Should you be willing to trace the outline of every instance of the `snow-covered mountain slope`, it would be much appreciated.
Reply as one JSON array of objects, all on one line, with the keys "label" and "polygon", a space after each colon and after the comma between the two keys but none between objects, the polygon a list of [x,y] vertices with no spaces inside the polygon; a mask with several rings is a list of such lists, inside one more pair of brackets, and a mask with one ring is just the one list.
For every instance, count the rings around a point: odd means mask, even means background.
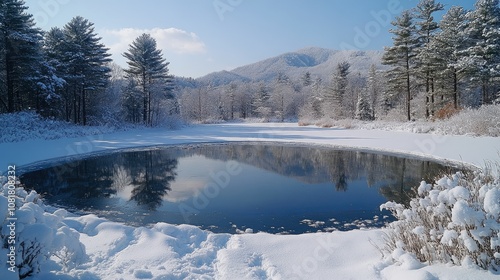
[{"label": "snow-covered mountain slope", "polygon": [[283,73],[293,79],[298,79],[308,71],[313,78],[320,78],[327,81],[334,72],[338,63],[346,61],[351,64],[351,73],[367,73],[373,63],[378,69],[382,68],[381,59],[383,51],[334,50],[315,47],[311,47],[292,52],[290,52],[247,65],[239,67],[230,71],[223,71],[212,73],[197,79],[200,83],[210,83],[214,85],[226,84],[235,81],[269,81],[275,78],[279,73]]}]

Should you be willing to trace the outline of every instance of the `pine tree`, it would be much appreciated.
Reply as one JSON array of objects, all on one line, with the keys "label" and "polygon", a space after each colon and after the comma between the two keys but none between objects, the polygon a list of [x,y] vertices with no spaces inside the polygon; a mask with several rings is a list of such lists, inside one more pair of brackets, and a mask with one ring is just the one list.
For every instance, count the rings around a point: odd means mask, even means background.
[{"label": "pine tree", "polygon": [[139,104],[141,103],[142,93],[137,89],[139,88],[136,81],[133,79],[128,79],[127,84],[123,90],[122,101],[122,106],[124,110],[124,115],[126,120],[132,123],[137,123],[141,122],[141,112]]},{"label": "pine tree", "polygon": [[369,71],[368,77],[367,90],[370,106],[372,109],[372,119],[375,119],[376,115],[375,109],[377,105],[379,99],[380,91],[380,85],[379,76],[377,72],[376,65],[372,64]]},{"label": "pine tree", "polygon": [[[151,85],[157,80],[165,79],[171,81],[168,75],[168,63],[162,56],[161,50],[158,50],[156,40],[148,34],[143,34],[135,39],[129,47],[128,51],[122,55],[129,61],[127,61],[129,68],[125,70],[128,77],[137,81],[143,95],[143,124],[151,126],[152,124],[151,106],[152,100]],[[168,82],[167,82],[166,86],[170,86]]]},{"label": "pine tree", "polygon": [[391,24],[396,28],[389,31],[394,34],[392,47],[387,47],[383,56],[383,64],[391,66],[391,69],[387,71],[389,91],[395,93],[404,92],[406,96],[405,104],[408,122],[411,120],[411,106],[412,90],[411,80],[413,73],[414,60],[416,55],[416,49],[418,41],[415,31],[415,27],[410,11],[405,11]]},{"label": "pine tree", "polygon": [[463,53],[468,44],[468,40],[465,33],[466,23],[466,12],[462,7],[454,6],[449,9],[440,22],[441,31],[433,38],[429,45],[433,58],[437,65],[437,73],[443,81],[443,90],[451,95],[455,109],[459,109],[459,83],[465,74],[466,66],[465,68],[462,62],[465,58]]},{"label": "pine tree", "polygon": [[27,9],[23,0],[3,0],[0,4],[0,69],[2,84],[0,91],[0,104],[3,111],[12,112],[27,109],[34,104],[37,82],[40,74],[43,57],[41,51],[41,30],[35,27],[33,16],[25,12]]},{"label": "pine tree", "polygon": [[444,9],[443,5],[432,0],[421,0],[415,10],[416,14],[415,16],[417,29],[418,43],[419,45],[416,51],[417,70],[423,77],[425,86],[426,98],[426,117],[428,118],[434,113],[435,93],[435,72],[436,68],[435,61],[430,48],[430,43],[433,38],[435,33],[439,30],[439,25],[434,20],[433,14]]},{"label": "pine tree", "polygon": [[237,84],[235,84],[234,82],[230,84],[226,90],[226,92],[229,98],[229,117],[232,121],[234,119],[235,105],[236,99],[235,101],[236,96]]},{"label": "pine tree", "polygon": [[364,121],[373,120],[373,110],[370,103],[368,96],[368,89],[364,89],[359,93],[356,108],[356,118]]},{"label": "pine tree", "polygon": [[67,121],[70,121],[71,117],[72,99],[68,87],[69,75],[67,59],[65,59],[67,50],[66,43],[66,38],[63,30],[59,28],[55,27],[44,34],[43,46],[43,50],[48,66],[53,69],[53,74],[61,80],[61,87],[56,88],[55,94],[59,96],[61,100],[58,116],[61,117]]},{"label": "pine tree", "polygon": [[470,45],[466,51],[466,56],[469,57],[469,65],[472,71],[473,81],[480,85],[482,93],[482,104],[490,103],[494,98],[494,91],[493,86],[500,75],[500,13],[499,0],[478,0],[475,5],[475,10],[467,14],[467,18],[469,22],[466,32],[470,40]]},{"label": "pine tree", "polygon": [[305,87],[312,85],[312,81],[311,74],[309,71],[307,71],[302,78],[302,85]]},{"label": "pine tree", "polygon": [[77,16],[64,26],[63,30],[64,36],[63,56],[62,60],[65,68],[68,90],[72,92],[73,120],[76,123],[87,124],[88,107],[89,99],[95,98],[98,92],[104,90],[108,81],[110,70],[107,64],[111,61],[109,58],[108,49],[100,42],[101,38],[94,32],[94,24],[83,18],[84,17]]},{"label": "pine tree", "polygon": [[270,98],[270,100],[274,109],[274,113],[277,118],[282,122],[283,122],[287,114],[286,110],[288,106],[287,106],[289,101],[292,97],[292,87],[290,79],[285,73],[279,72],[277,77],[273,86],[272,95]]},{"label": "pine tree", "polygon": [[256,94],[252,103],[253,111],[256,116],[262,118],[267,119],[271,116],[271,112],[272,110],[269,103],[270,96],[269,89],[262,83],[258,84],[258,89]]},{"label": "pine tree", "polygon": [[348,85],[348,76],[350,73],[350,64],[347,62],[341,62],[337,64],[336,71],[332,78],[331,86],[327,88],[324,97],[325,102],[324,105],[328,107],[323,111],[328,112],[332,112],[332,117],[340,118],[344,116],[344,110],[342,106],[344,96],[345,97]]}]

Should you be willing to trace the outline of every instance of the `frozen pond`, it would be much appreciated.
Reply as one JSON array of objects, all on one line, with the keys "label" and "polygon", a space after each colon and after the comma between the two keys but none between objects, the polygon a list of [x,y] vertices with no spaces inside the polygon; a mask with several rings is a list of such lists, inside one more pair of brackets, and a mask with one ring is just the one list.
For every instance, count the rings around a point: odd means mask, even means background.
[{"label": "frozen pond", "polygon": [[369,227],[379,227],[392,219],[388,212],[380,212],[379,205],[389,200],[405,203],[412,190],[424,179],[429,180],[444,172],[451,172],[450,168],[435,162],[347,150],[335,150],[330,148],[292,145],[231,143],[158,147],[144,150],[122,151],[48,166],[21,176],[21,182],[29,189],[34,189],[43,195],[46,202],[80,214],[92,213],[112,220],[136,226],[145,226],[159,222],[178,224],[190,224],[216,232],[238,232],[247,230],[295,234],[308,232],[342,230]]}]

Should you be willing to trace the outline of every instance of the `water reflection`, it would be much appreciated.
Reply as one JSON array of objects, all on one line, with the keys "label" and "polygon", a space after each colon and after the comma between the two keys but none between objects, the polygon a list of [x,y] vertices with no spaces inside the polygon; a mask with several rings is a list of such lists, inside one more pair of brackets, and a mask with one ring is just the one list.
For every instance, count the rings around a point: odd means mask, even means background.
[{"label": "water reflection", "polygon": [[[234,224],[244,224],[258,230],[273,232],[287,231],[297,233],[319,230],[336,229],[349,229],[348,225],[354,221],[370,219],[381,214],[377,206],[387,200],[408,204],[412,187],[417,187],[422,179],[429,180],[446,171],[451,172],[448,168],[433,162],[369,153],[313,147],[286,146],[267,144],[220,144],[216,145],[195,145],[116,153],[72,162],[70,168],[55,164],[48,168],[24,174],[21,178],[26,187],[34,189],[43,194],[48,202],[79,212],[89,212],[134,225],[145,225],[158,222],[187,223],[185,213],[179,213],[180,204],[196,210],[188,222],[199,226],[225,232],[235,231]],[[211,198],[207,205],[201,208],[194,202],[214,180],[211,174],[221,171],[227,161],[234,161],[243,166],[243,174],[231,177],[228,186],[219,190],[220,194]],[[303,220],[315,220],[319,223],[304,223]]]}]

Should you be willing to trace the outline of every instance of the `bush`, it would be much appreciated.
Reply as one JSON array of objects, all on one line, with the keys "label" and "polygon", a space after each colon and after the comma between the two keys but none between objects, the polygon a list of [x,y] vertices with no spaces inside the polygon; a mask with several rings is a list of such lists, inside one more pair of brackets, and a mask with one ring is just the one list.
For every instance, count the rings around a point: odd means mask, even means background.
[{"label": "bush", "polygon": [[448,119],[438,123],[438,131],[447,134],[454,134],[458,135],[467,134],[477,136],[491,136],[496,137],[500,136],[500,105],[486,105],[476,109],[469,109],[463,110],[458,114],[452,116]]},{"label": "bush", "polygon": [[390,224],[385,246],[381,250],[385,257],[397,262],[403,262],[409,258],[415,258],[419,261],[431,264],[436,262],[449,263],[456,265],[478,266],[484,269],[500,270],[500,181],[499,176],[494,177],[480,172],[465,175],[458,173],[448,177],[444,177],[433,184],[422,182],[418,188],[418,197],[411,200],[409,207],[392,202],[381,205],[381,209],[389,209],[398,220]]},{"label": "bush", "polygon": [[435,114],[435,118],[440,119],[447,119],[459,113],[461,109],[457,109],[455,108],[453,103],[448,103],[442,108],[438,110]]},{"label": "bush", "polygon": [[112,132],[117,130],[116,128],[104,126],[95,127],[87,126],[80,126],[73,124],[67,122],[43,118],[34,112],[17,112],[19,113],[0,114],[0,122],[2,125],[2,132],[0,135],[0,143],[11,142],[18,142],[33,139],[42,139],[51,140],[66,137],[70,138],[91,135],[98,135]]}]

